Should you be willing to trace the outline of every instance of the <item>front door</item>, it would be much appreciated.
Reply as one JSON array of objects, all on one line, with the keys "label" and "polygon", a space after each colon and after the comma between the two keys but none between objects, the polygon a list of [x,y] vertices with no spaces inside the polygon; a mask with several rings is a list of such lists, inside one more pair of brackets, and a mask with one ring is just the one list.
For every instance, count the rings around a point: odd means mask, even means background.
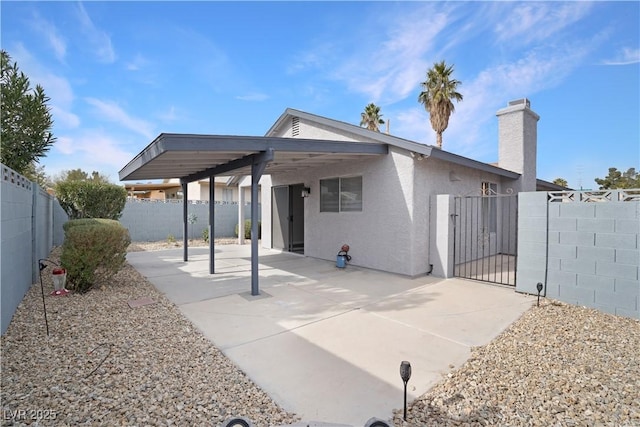
[{"label": "front door", "polygon": [[276,186],[272,188],[272,248],[279,249],[291,252],[304,253],[304,200],[302,196],[304,184],[297,184],[285,186]]}]

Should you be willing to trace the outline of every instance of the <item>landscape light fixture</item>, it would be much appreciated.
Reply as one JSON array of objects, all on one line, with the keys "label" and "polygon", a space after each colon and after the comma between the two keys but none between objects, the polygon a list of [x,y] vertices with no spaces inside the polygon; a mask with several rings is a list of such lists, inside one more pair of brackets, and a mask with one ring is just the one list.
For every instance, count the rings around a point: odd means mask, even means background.
[{"label": "landscape light fixture", "polygon": [[406,422],[407,416],[407,384],[411,376],[411,364],[407,361],[402,361],[400,367],[400,375],[403,381],[404,385],[404,413],[403,418]]},{"label": "landscape light fixture", "polygon": [[536,286],[538,292],[537,305],[538,306],[539,306],[540,296],[540,294],[543,288],[543,284],[540,282],[538,282]]}]

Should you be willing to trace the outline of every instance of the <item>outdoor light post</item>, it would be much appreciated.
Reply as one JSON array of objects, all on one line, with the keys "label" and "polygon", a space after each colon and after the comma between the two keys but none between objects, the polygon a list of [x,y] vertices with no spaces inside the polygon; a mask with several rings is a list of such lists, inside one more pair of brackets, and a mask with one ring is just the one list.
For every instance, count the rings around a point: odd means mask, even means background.
[{"label": "outdoor light post", "polygon": [[403,418],[406,422],[407,414],[407,384],[411,376],[411,364],[407,361],[402,361],[400,367],[400,375],[404,383],[404,413]]},{"label": "outdoor light post", "polygon": [[536,286],[538,293],[537,302],[537,306],[539,306],[540,296],[540,294],[543,288],[543,284],[540,282],[538,282]]}]

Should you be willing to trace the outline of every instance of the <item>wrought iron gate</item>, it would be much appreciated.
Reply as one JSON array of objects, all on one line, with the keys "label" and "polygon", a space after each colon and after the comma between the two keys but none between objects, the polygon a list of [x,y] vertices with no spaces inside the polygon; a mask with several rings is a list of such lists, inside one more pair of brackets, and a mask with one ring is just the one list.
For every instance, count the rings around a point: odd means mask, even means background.
[{"label": "wrought iron gate", "polygon": [[454,276],[464,278],[515,286],[516,276],[517,236],[517,195],[512,194],[502,195],[497,194],[489,187],[483,188],[482,195],[476,196],[455,197],[454,224]]}]

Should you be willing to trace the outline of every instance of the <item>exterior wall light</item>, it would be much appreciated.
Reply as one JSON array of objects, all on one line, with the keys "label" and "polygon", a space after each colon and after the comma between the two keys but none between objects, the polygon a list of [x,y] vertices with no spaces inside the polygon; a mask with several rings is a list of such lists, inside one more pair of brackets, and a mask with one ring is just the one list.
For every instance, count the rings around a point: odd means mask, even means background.
[{"label": "exterior wall light", "polygon": [[304,187],[302,191],[301,196],[304,198],[309,197],[310,193],[310,187]]}]

